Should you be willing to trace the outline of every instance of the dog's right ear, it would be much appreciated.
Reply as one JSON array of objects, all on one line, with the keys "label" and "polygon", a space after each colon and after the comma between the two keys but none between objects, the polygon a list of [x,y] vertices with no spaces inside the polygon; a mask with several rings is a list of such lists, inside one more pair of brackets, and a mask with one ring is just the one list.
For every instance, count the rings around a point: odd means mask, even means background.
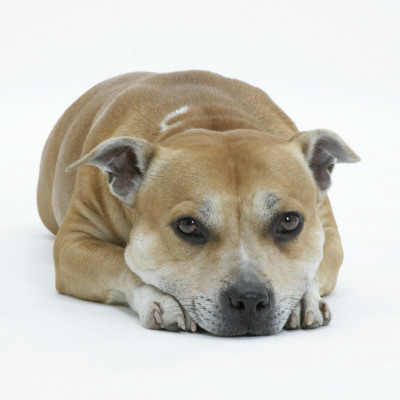
[{"label": "dog's right ear", "polygon": [[66,168],[67,173],[68,172],[82,165],[88,164],[96,166],[101,169],[107,178],[108,185],[112,194],[129,206],[133,205],[138,188],[154,154],[156,146],[145,140],[131,137],[115,137],[107,140],[101,143],[86,155]]}]

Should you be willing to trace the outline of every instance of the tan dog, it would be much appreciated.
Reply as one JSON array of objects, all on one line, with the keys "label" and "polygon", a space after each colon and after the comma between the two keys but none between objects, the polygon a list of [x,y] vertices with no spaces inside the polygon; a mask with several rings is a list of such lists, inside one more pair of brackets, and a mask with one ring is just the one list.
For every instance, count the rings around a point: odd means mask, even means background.
[{"label": "tan dog", "polygon": [[191,71],[165,74],[136,73],[120,76],[97,85],[82,96],[64,114],[49,137],[43,153],[38,190],[38,205],[41,218],[48,229],[57,235],[54,246],[57,291],[92,301],[129,304],[139,315],[143,325],[152,328],[195,330],[197,326],[217,335],[264,335],[277,333],[283,328],[312,328],[327,324],[332,316],[322,297],[333,291],[343,256],[339,235],[326,192],[334,162],[356,162],[360,158],[335,134],[324,129],[300,133],[294,124],[271,100],[264,92],[247,84],[207,72]]}]

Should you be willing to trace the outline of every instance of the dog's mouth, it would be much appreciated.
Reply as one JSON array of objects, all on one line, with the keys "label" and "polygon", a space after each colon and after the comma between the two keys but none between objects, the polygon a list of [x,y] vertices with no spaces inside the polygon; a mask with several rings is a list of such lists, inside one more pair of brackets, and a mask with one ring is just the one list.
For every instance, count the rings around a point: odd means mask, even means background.
[{"label": "dog's mouth", "polygon": [[182,303],[191,316],[202,329],[215,335],[231,337],[234,336],[260,336],[276,334],[282,329],[287,319],[290,312],[282,312],[281,307],[277,307],[276,296],[270,286],[257,280],[251,281],[245,281],[241,280],[229,284],[221,291],[216,299],[208,298],[201,296],[197,298],[192,298],[190,304]]},{"label": "dog's mouth", "polygon": [[[196,323],[200,332],[206,332],[214,335],[226,337],[249,336],[265,336],[277,334],[283,329],[292,311],[303,295],[301,291],[288,295],[282,296],[280,291],[272,288],[272,283],[256,281],[236,281],[232,283],[227,283],[217,296],[210,293],[193,296],[179,296],[178,290],[168,290],[175,293],[175,297]],[[178,288],[169,286],[168,289],[176,289]]]},{"label": "dog's mouth", "polygon": [[290,314],[290,311],[281,312],[274,308],[269,313],[261,315],[253,315],[243,312],[234,317],[225,312],[221,306],[216,305],[211,309],[209,308],[206,310],[202,307],[191,308],[189,312],[191,316],[197,323],[199,332],[211,334],[224,337],[253,336],[265,336],[277,334],[282,330]]}]

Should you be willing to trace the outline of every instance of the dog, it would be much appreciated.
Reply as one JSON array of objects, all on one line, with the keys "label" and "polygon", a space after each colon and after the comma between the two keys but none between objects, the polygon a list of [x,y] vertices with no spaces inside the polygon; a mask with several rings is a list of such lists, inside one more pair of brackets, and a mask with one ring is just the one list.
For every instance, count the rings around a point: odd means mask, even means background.
[{"label": "dog", "polygon": [[327,194],[334,165],[338,162],[353,163],[360,159],[337,134],[323,129],[301,132],[282,110],[261,90],[243,82],[204,71],[187,71],[171,73],[129,73],[102,82],[81,96],[60,118],[47,141],[42,156],[38,186],[38,210],[44,225],[55,234],[54,257],[57,292],[88,300],[113,304],[127,304],[138,314],[144,328],[195,331],[198,327],[218,336],[271,335],[286,329],[314,328],[328,324],[332,313],[323,297],[334,289],[343,257],[341,242]]}]

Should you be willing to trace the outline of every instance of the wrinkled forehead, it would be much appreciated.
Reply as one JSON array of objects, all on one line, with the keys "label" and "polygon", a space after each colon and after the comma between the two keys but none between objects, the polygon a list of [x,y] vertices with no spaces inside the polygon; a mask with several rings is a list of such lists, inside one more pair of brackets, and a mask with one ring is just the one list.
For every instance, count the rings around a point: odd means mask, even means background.
[{"label": "wrinkled forehead", "polygon": [[166,203],[170,201],[175,204],[187,201],[194,202],[204,215],[211,214],[224,214],[224,207],[230,208],[245,205],[259,214],[264,213],[268,210],[296,208],[303,204],[311,204],[315,203],[316,189],[310,172],[300,150],[291,143],[284,143],[280,141],[252,139],[231,141],[221,140],[202,140],[192,141],[171,152],[167,155],[168,161],[154,171],[152,175],[157,177],[153,190],[160,191]]},{"label": "wrinkled forehead", "polygon": [[228,185],[235,190],[242,188],[246,190],[255,185],[259,186],[265,184],[272,188],[290,193],[291,189],[296,192],[304,185],[313,186],[310,172],[301,150],[296,143],[278,140],[270,135],[261,134],[256,136],[247,135],[229,140],[225,137],[217,137],[210,140],[205,136],[204,141],[190,142],[182,147],[180,154],[174,158],[173,167],[181,172],[186,171],[189,179],[194,176],[205,179],[208,184]]}]

